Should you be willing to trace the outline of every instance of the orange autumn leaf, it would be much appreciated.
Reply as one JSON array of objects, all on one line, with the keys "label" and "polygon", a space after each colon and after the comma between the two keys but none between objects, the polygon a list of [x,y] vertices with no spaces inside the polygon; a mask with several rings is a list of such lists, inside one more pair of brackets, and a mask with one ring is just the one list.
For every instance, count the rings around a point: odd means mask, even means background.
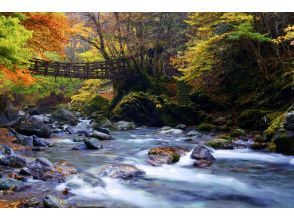
[{"label": "orange autumn leaf", "polygon": [[29,41],[29,45],[33,50],[35,52],[41,57],[45,57],[44,52],[55,52],[61,55],[65,54],[64,53],[64,46],[68,43],[71,30],[70,24],[67,18],[64,14],[60,13],[24,13],[27,17],[23,23],[24,26],[29,30],[33,31],[33,37]]},{"label": "orange autumn leaf", "polygon": [[30,73],[28,69],[18,69],[14,70],[14,71],[7,68],[3,66],[0,66],[0,70],[2,74],[3,74],[5,79],[10,81],[14,83],[15,84],[19,84],[23,85],[28,86],[34,83],[35,80],[34,79],[30,74]]}]

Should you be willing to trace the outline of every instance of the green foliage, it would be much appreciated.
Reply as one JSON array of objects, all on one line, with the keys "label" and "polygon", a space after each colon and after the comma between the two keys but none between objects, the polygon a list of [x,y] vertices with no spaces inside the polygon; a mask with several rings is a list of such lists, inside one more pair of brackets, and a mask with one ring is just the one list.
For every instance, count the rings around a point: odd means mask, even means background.
[{"label": "green foliage", "polygon": [[264,135],[269,138],[273,137],[276,131],[280,128],[282,128],[283,122],[284,124],[285,117],[285,113],[275,113],[271,116],[274,117],[271,122],[267,129],[264,131]]},{"label": "green foliage", "polygon": [[109,103],[110,102],[98,94],[100,90],[105,89],[108,85],[108,81],[104,80],[94,79],[90,80],[88,80],[84,81],[81,87],[76,94],[71,97],[71,107],[76,110],[87,114],[93,113],[94,111],[105,110]]},{"label": "green foliage", "polygon": [[216,125],[207,123],[202,123],[197,126],[198,130],[203,131],[211,131],[216,129],[218,127]]},{"label": "green foliage", "polygon": [[31,58],[31,54],[30,50],[27,46],[27,41],[32,37],[32,33],[24,28],[20,23],[20,19],[16,17],[13,18],[11,17],[0,16],[0,64],[9,69],[19,68],[23,68],[28,67],[30,58]]}]

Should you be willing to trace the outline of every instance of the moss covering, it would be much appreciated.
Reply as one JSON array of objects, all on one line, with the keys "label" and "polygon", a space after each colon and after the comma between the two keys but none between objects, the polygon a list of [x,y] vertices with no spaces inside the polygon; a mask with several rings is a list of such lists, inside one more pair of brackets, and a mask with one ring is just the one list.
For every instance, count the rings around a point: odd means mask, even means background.
[{"label": "moss covering", "polygon": [[279,128],[282,128],[285,118],[285,113],[283,113],[277,112],[279,113],[275,113],[274,116],[276,116],[271,122],[267,129],[264,131],[264,135],[268,138],[272,138],[276,132]]},{"label": "moss covering", "polygon": [[238,129],[233,129],[235,130],[231,131],[230,136],[234,138],[235,137],[240,137],[246,135],[246,133],[243,129],[237,128]]},{"label": "moss covering", "polygon": [[197,126],[198,130],[203,131],[211,131],[217,129],[217,126],[213,124],[207,123],[202,123]]},{"label": "moss covering", "polygon": [[219,139],[215,139],[211,141],[207,142],[207,145],[213,148],[218,149],[230,149],[231,147],[231,141],[229,140],[223,139],[217,138]]}]

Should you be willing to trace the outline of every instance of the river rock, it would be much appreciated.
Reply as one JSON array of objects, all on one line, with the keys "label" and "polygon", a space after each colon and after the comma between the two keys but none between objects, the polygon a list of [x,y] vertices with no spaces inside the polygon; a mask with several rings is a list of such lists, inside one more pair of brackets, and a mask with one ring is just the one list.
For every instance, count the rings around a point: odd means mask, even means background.
[{"label": "river rock", "polygon": [[199,132],[195,130],[192,130],[188,132],[187,135],[188,136],[190,137],[195,136],[201,136],[201,132],[200,134]]},{"label": "river rock", "polygon": [[105,118],[100,121],[99,122],[95,121],[92,123],[93,130],[94,129],[95,129],[99,131],[99,128],[111,128],[113,124],[112,123],[109,119]]},{"label": "river rock", "polygon": [[289,154],[290,155],[294,155],[294,131],[287,130],[283,129],[279,129],[275,134],[273,138],[273,141],[276,146],[275,151],[279,153]]},{"label": "river rock", "polygon": [[98,174],[103,177],[119,178],[124,179],[128,179],[136,177],[140,177],[144,175],[145,173],[145,172],[132,165],[124,164],[114,164],[106,167]]},{"label": "river rock", "polygon": [[84,150],[88,149],[86,145],[82,143],[78,145],[73,147],[72,150]]},{"label": "river rock", "polygon": [[111,140],[112,138],[112,136],[108,134],[104,133],[94,130],[93,131],[91,136],[95,138],[98,138],[100,140]]},{"label": "river rock", "polygon": [[34,145],[34,140],[33,136],[27,136],[18,134],[16,137],[16,141],[15,142],[19,144],[24,146],[33,147]]},{"label": "river rock", "polygon": [[19,168],[23,167],[27,165],[29,161],[28,159],[22,156],[15,153],[14,152],[8,145],[0,145],[0,153],[1,151],[0,158],[0,165],[12,167],[16,167]]},{"label": "river rock", "polygon": [[96,130],[103,133],[110,135],[110,131],[108,129],[104,128],[97,127],[93,130]]},{"label": "river rock", "polygon": [[48,195],[43,198],[43,203],[45,208],[60,208],[64,207],[65,202],[62,200],[56,197],[51,195]]},{"label": "river rock", "polygon": [[88,138],[84,140],[84,142],[87,148],[91,150],[96,150],[103,149],[103,146],[100,144],[98,142],[95,138]]},{"label": "river rock", "polygon": [[176,129],[170,128],[172,129],[167,129],[161,130],[157,133],[162,134],[173,134],[176,135],[181,134],[184,132],[180,129]]},{"label": "river rock", "polygon": [[12,179],[3,179],[5,180],[0,180],[0,191],[3,190],[7,191],[8,190],[15,191],[19,191],[21,187],[22,189],[23,184],[22,182],[16,181]]},{"label": "river rock", "polygon": [[69,134],[74,134],[74,131],[72,127],[70,126],[68,126],[64,128],[64,131],[68,133]]},{"label": "river rock", "polygon": [[186,129],[187,126],[184,124],[179,124],[175,127],[178,129],[182,129],[182,130]]},{"label": "river rock", "polygon": [[112,125],[112,129],[114,130],[123,131],[129,130],[133,130],[137,127],[136,126],[134,122],[123,121],[119,121],[117,122]]},{"label": "river rock", "polygon": [[152,165],[157,166],[161,165],[162,164],[170,164],[178,162],[181,156],[186,154],[189,150],[185,148],[181,147],[172,147],[162,146],[160,147],[155,147],[151,149],[148,151],[149,161]]},{"label": "river rock", "polygon": [[79,120],[73,113],[66,109],[59,109],[54,112],[53,113],[52,115],[53,119],[57,120],[58,121],[66,123],[70,125],[74,126],[78,124]]},{"label": "river rock", "polygon": [[31,136],[33,137],[33,144],[34,146],[45,147],[49,147],[50,145],[51,144],[47,141],[38,137],[35,135]]},{"label": "river rock", "polygon": [[51,136],[52,131],[50,127],[42,122],[34,120],[30,118],[25,119],[21,120],[16,124],[15,130],[21,134],[29,136],[34,135],[35,135],[42,138],[47,138]]},{"label": "river rock", "polygon": [[77,136],[73,138],[73,141],[76,142],[83,142],[85,138],[86,137],[81,136]]},{"label": "river rock", "polygon": [[215,149],[234,149],[234,148],[231,141],[229,140],[218,138],[213,140],[212,140],[208,142],[207,141],[207,145]]},{"label": "river rock", "polygon": [[197,161],[194,164],[195,166],[203,168],[211,165],[215,160],[214,156],[210,153],[213,152],[209,149],[201,145],[197,145],[193,150],[190,157],[192,158],[190,159],[194,159]]},{"label": "river rock", "polygon": [[34,115],[40,115],[41,114],[39,110],[37,109],[39,108],[31,108],[30,110],[29,108],[27,112],[29,112],[27,113],[33,116]]}]

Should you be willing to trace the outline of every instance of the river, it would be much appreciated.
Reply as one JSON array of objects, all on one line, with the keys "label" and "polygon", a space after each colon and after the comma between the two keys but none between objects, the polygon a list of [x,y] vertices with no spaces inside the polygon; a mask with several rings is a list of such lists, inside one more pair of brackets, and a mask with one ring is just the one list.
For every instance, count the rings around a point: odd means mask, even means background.
[{"label": "river", "polygon": [[[249,149],[221,150],[214,150],[213,154],[217,161],[213,165],[206,169],[193,167],[193,162],[190,158],[190,153],[182,157],[178,163],[156,167],[152,166],[146,162],[148,158],[147,152],[153,146],[182,146],[192,150],[195,145],[186,141],[187,137],[185,133],[177,134],[159,134],[156,128],[137,128],[136,130],[126,131],[111,131],[114,140],[101,141],[104,148],[100,150],[83,150],[77,151],[70,149],[78,144],[72,140],[75,135],[56,135],[47,140],[54,145],[50,150],[35,152],[36,156],[44,156],[54,162],[66,161],[74,166],[78,170],[78,174],[67,178],[65,183],[51,185],[54,193],[61,194],[65,188],[70,188],[70,196],[66,197],[66,202],[76,207],[294,207],[294,157],[265,152],[255,151]],[[98,173],[105,166],[119,163],[134,165],[147,173],[144,177],[128,180],[111,179],[107,177],[99,178]],[[75,131],[89,129],[89,120],[82,120],[79,125],[74,128]],[[208,134],[202,134],[194,138],[194,142],[204,142],[213,138]],[[44,190],[41,183],[34,190]],[[102,179],[104,186],[100,185]]]}]

